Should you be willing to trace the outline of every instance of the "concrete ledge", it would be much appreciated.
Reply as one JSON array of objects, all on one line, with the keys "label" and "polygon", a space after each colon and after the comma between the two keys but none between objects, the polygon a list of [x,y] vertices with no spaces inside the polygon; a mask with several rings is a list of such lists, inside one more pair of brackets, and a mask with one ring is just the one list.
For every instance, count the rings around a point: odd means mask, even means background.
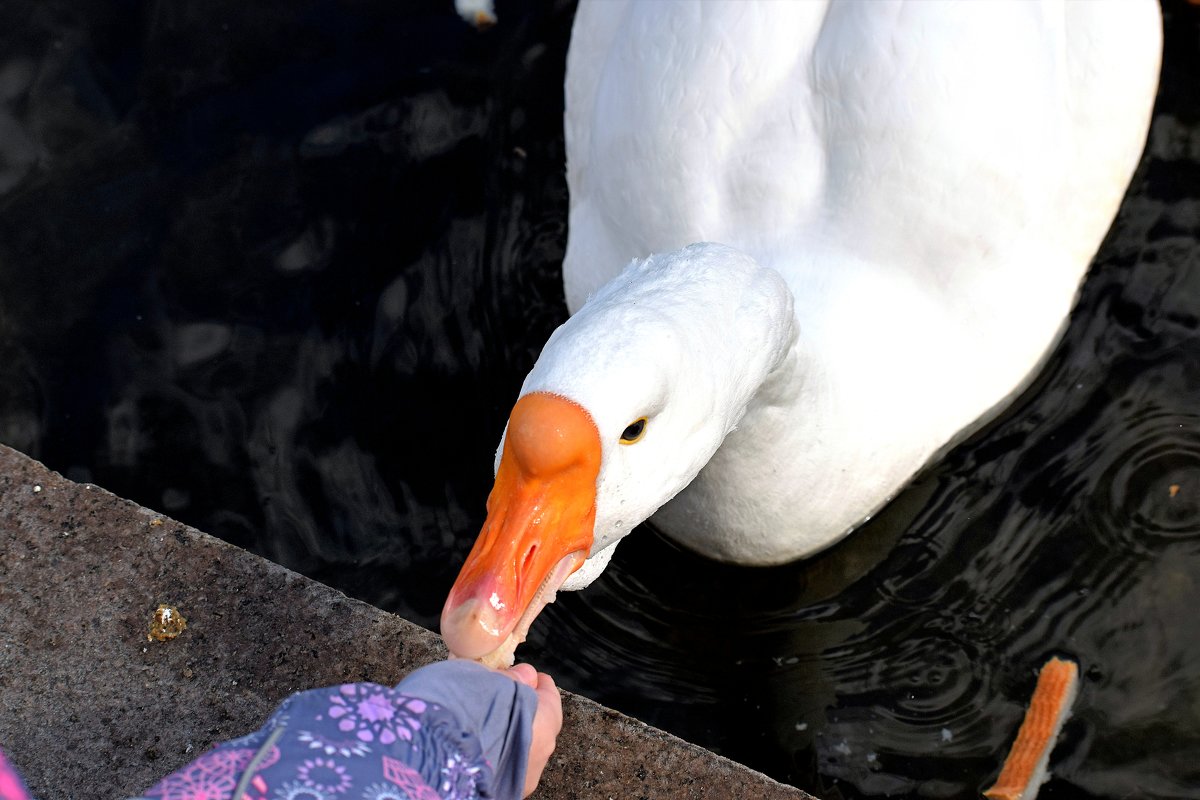
[{"label": "concrete ledge", "polygon": [[[296,690],[360,679],[392,684],[416,667],[446,657],[439,639],[432,633],[93,486],[75,484],[16,451],[0,445],[0,742],[39,798],[116,798],[136,793],[220,740],[238,736],[260,725],[281,698]],[[809,795],[578,696],[564,694],[565,730],[536,798],[805,798]],[[187,619],[187,630],[171,641],[149,641],[147,634],[153,611],[163,602],[177,606]]]}]

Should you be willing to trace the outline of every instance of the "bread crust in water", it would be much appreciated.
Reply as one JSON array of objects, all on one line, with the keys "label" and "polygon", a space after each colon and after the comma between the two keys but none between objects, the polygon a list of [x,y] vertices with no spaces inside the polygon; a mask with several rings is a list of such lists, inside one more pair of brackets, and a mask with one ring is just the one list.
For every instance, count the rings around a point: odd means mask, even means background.
[{"label": "bread crust in water", "polygon": [[1047,769],[1049,758],[1061,729],[1069,714],[1078,690],[1078,667],[1075,662],[1054,657],[1045,664],[1039,674],[1036,686],[1019,731],[995,783],[982,793],[990,800],[1035,800],[1039,786],[1048,778]]}]

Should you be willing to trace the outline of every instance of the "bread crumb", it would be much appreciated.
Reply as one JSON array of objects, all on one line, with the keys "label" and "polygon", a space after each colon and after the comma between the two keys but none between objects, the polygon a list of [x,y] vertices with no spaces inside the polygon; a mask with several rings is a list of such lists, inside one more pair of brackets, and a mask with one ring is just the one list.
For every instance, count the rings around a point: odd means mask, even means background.
[{"label": "bread crumb", "polygon": [[175,638],[187,628],[187,621],[175,606],[160,604],[152,616],[147,637],[151,641],[166,641]]}]

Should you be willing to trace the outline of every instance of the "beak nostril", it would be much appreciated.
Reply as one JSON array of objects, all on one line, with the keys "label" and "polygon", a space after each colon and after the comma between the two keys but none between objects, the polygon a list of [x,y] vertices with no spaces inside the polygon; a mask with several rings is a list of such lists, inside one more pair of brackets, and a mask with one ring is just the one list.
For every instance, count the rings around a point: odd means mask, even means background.
[{"label": "beak nostril", "polygon": [[529,571],[533,561],[537,548],[537,544],[533,544],[526,553],[522,563],[522,574],[527,574]]}]

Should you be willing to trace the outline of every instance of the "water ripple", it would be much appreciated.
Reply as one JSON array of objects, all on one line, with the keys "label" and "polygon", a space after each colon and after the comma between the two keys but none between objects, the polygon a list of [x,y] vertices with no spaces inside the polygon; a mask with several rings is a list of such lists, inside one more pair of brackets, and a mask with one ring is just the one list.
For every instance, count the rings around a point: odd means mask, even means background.
[{"label": "water ripple", "polygon": [[1149,407],[1130,417],[1127,429],[1112,433],[1125,446],[1104,470],[1098,482],[1097,504],[1103,511],[1095,518],[1099,528],[1112,545],[1139,555],[1148,555],[1164,545],[1200,539],[1200,416]]}]

